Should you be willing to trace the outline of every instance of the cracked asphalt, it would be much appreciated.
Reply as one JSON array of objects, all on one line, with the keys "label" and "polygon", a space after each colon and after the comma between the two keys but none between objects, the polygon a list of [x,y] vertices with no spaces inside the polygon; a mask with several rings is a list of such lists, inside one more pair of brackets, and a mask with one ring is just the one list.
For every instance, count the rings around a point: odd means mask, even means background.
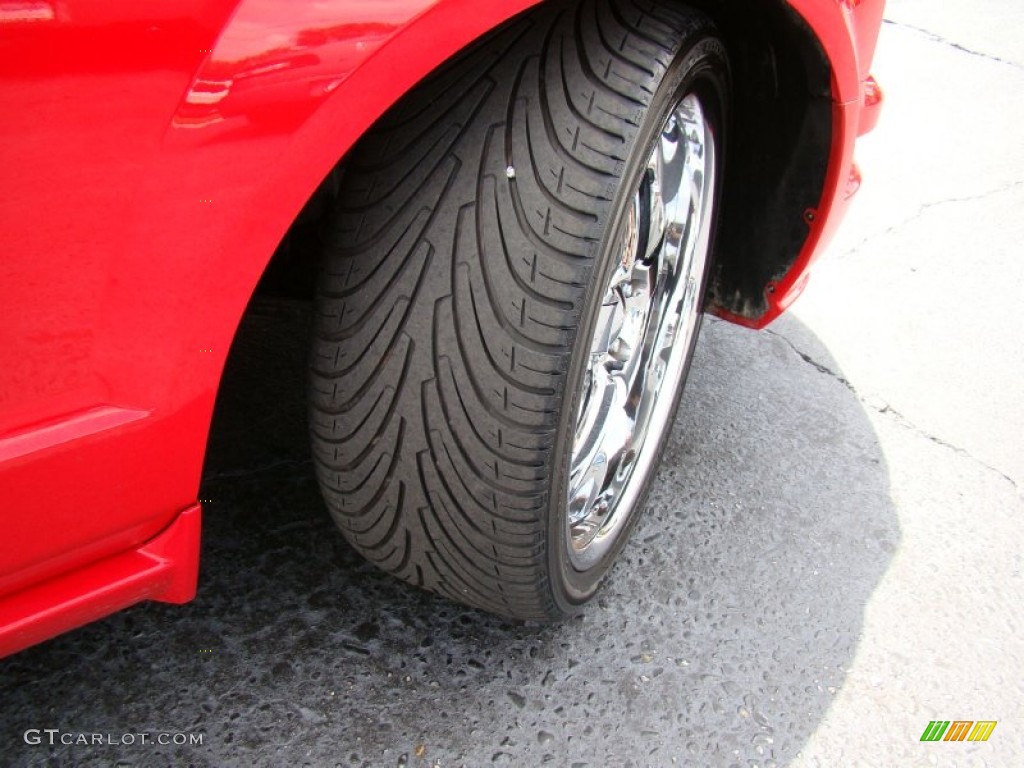
[{"label": "cracked asphalt", "polygon": [[[515,625],[410,589],[362,563],[334,532],[317,494],[306,443],[301,386],[307,312],[301,305],[259,304],[241,330],[215,423],[201,496],[207,503],[199,595],[189,606],[141,605],[0,662],[0,765],[389,766],[651,766],[1024,765],[1024,496],[1024,409],[1021,396],[1024,377],[1024,5],[1006,0],[941,5],[931,0],[890,0],[875,69],[888,97],[881,123],[857,148],[866,181],[840,234],[793,311],[762,334],[707,320],[681,411],[645,516],[598,599],[583,617],[560,625]],[[27,745],[22,734],[32,727],[78,733],[202,733],[201,746]],[[988,743],[920,743],[921,732],[932,719],[998,720]]]}]

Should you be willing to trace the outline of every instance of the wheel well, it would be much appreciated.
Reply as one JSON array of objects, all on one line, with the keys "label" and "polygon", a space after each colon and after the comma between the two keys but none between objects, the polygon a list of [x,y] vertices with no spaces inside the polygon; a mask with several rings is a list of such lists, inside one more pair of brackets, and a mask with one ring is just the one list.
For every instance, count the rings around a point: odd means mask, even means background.
[{"label": "wheel well", "polygon": [[[707,306],[755,320],[767,309],[766,291],[791,268],[809,234],[804,212],[818,206],[826,175],[832,135],[831,67],[815,36],[803,19],[784,0],[686,0],[685,4],[700,9],[716,20],[732,58],[734,93],[728,140],[724,195]],[[319,221],[329,209],[344,165],[342,161],[320,184],[278,247],[257,288],[257,293],[311,299],[319,256]]]},{"label": "wheel well", "polygon": [[708,307],[755,320],[767,310],[766,294],[774,281],[782,277],[795,262],[809,233],[805,212],[818,207],[825,181],[832,139],[832,71],[826,55],[806,22],[783,0],[687,0],[713,17],[723,34],[732,61],[734,89],[724,193],[714,257],[715,263],[708,294]]}]

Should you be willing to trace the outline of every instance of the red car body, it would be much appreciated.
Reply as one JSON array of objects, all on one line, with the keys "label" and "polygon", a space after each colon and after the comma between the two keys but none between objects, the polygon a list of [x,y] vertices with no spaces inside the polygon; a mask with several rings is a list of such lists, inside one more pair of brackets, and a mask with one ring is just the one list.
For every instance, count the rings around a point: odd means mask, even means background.
[{"label": "red car body", "polygon": [[[197,498],[206,441],[223,366],[244,309],[282,238],[319,185],[367,128],[426,74],[536,0],[181,0],[172,4],[118,0],[0,0],[0,147],[4,192],[0,205],[0,627],[0,656],[144,599],[183,603],[195,594],[201,510]],[[778,0],[774,3],[813,33],[830,72],[830,129],[819,188],[807,190],[801,240],[785,254],[786,269],[760,287],[763,299],[747,305],[712,302],[709,310],[745,326],[762,327],[784,310],[804,287],[809,266],[835,227],[859,179],[853,161],[854,139],[875,121],[881,94],[868,72],[881,19],[882,0]],[[718,0],[734,12],[765,0]]]}]

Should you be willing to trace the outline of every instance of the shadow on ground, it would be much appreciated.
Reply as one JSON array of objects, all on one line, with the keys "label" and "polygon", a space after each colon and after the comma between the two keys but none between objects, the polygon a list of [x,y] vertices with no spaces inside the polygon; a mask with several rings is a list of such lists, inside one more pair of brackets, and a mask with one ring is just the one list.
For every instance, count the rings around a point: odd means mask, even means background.
[{"label": "shadow on ground", "polygon": [[[706,323],[687,394],[646,515],[597,601],[580,619],[553,626],[520,626],[417,592],[362,563],[336,534],[319,500],[307,447],[301,398],[307,317],[302,305],[270,303],[254,307],[236,341],[215,422],[201,496],[207,499],[199,595],[188,607],[144,604],[0,662],[0,754],[3,764],[153,765],[534,766],[782,765],[794,757],[822,719],[854,656],[864,610],[899,541],[883,457],[860,403],[842,381],[799,357],[781,336],[748,332],[714,320]],[[22,733],[31,727],[90,733],[201,732],[202,746],[176,747],[26,745]],[[820,367],[837,370],[821,349],[811,351]]]}]

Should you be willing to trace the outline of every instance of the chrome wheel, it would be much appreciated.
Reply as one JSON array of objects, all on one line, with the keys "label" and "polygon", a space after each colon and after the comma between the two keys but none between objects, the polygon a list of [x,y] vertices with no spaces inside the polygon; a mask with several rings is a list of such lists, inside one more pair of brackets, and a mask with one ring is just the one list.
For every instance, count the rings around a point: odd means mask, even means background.
[{"label": "chrome wheel", "polygon": [[666,118],[627,212],[621,254],[606,285],[590,348],[589,360],[576,415],[568,491],[568,532],[570,557],[576,569],[585,570],[599,561],[616,540],[656,463],[659,445],[671,418],[676,393],[682,385],[699,322],[715,184],[715,142],[699,97],[691,93],[680,101]]}]

